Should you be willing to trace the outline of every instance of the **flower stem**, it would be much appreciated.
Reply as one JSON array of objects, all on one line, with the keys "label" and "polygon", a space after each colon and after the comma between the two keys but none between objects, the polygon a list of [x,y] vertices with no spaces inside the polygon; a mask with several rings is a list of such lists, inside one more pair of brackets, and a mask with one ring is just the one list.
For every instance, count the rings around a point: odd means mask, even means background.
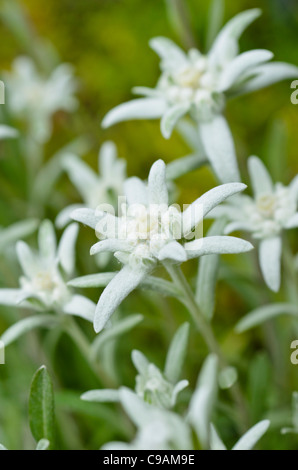
[{"label": "flower stem", "polygon": [[105,387],[110,388],[114,388],[116,385],[112,379],[107,374],[104,370],[99,364],[92,361],[90,353],[91,346],[90,343],[85,335],[79,327],[73,318],[71,316],[67,318],[67,322],[65,330],[72,339],[79,349],[89,365],[91,369],[94,373],[104,385]]},{"label": "flower stem", "polygon": [[[209,351],[217,355],[220,367],[223,370],[229,366],[223,354],[220,346],[214,334],[211,326],[204,316],[196,300],[191,288],[180,267],[168,263],[164,263],[166,268],[173,281],[180,290],[183,289],[184,297],[180,299],[188,309],[198,329],[206,343],[209,349]],[[229,390],[237,406],[242,419],[239,427],[242,433],[249,425],[249,422],[247,409],[245,401],[238,383],[235,383]]]}]

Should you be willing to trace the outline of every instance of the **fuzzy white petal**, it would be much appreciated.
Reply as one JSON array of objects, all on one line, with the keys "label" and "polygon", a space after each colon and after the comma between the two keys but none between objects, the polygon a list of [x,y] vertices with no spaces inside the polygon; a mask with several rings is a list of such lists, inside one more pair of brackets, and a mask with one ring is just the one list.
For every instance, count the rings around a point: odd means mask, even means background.
[{"label": "fuzzy white petal", "polygon": [[174,241],[167,244],[161,249],[159,253],[158,258],[160,261],[170,260],[176,263],[182,263],[186,261],[187,259],[187,255],[182,245],[176,241]]},{"label": "fuzzy white petal", "polygon": [[58,248],[58,258],[63,269],[69,275],[74,271],[75,265],[75,246],[78,234],[79,227],[77,223],[73,223],[66,228],[61,238]]},{"label": "fuzzy white petal", "polygon": [[102,218],[102,214],[96,215],[96,212],[92,209],[82,208],[84,209],[77,209],[71,213],[71,218],[76,221],[95,229],[97,224]]},{"label": "fuzzy white petal", "polygon": [[253,246],[248,242],[242,239],[228,236],[212,236],[193,241],[184,245],[186,251],[189,259],[201,256],[212,254],[235,254],[247,252],[253,249]]},{"label": "fuzzy white petal", "polygon": [[163,116],[161,122],[161,131],[163,136],[167,139],[169,139],[178,121],[188,112],[190,108],[190,104],[188,103],[184,103],[186,104],[178,104],[174,106],[169,108]]},{"label": "fuzzy white petal", "polygon": [[241,181],[233,138],[226,120],[223,116],[217,115],[212,120],[205,122],[200,122],[199,127],[199,131],[206,154],[218,179],[223,182]]},{"label": "fuzzy white petal", "polygon": [[104,252],[128,251],[132,251],[132,245],[127,240],[117,239],[107,239],[97,243],[91,247],[90,254],[93,255]]},{"label": "fuzzy white petal", "polygon": [[229,183],[216,187],[204,194],[188,207],[183,213],[183,233],[185,237],[194,227],[196,227],[211,210],[229,197],[242,191],[246,188],[246,185],[239,183]]},{"label": "fuzzy white petal", "polygon": [[168,191],[166,181],[166,166],[163,160],[157,160],[152,166],[149,175],[148,182],[148,186],[149,200],[150,204],[168,204]]},{"label": "fuzzy white petal", "polygon": [[124,192],[127,199],[127,202],[129,205],[134,204],[141,204],[145,206],[147,206],[148,202],[148,195],[147,188],[144,182],[140,179],[136,177],[131,177],[126,180],[124,184]]},{"label": "fuzzy white petal", "polygon": [[93,322],[96,308],[96,304],[89,299],[83,296],[79,295],[74,295],[70,300],[70,301],[65,304],[63,308],[63,312],[71,315],[78,316],[91,322]]},{"label": "fuzzy white petal", "polygon": [[121,104],[110,111],[105,117],[102,122],[102,127],[106,128],[111,126],[117,123],[130,120],[141,119],[154,119],[161,118],[165,112],[167,108],[167,104],[163,99],[155,98],[140,98],[142,99],[133,100],[129,102]]},{"label": "fuzzy white petal", "polygon": [[136,270],[127,265],[122,268],[104,290],[98,302],[96,309],[94,321],[94,328],[97,333],[102,330],[115,310],[121,303],[141,282],[147,273],[147,270],[143,269]]},{"label": "fuzzy white petal", "polygon": [[270,175],[268,171],[263,163],[259,158],[255,156],[251,156],[248,161],[248,168],[250,176],[251,183],[253,188],[254,195],[257,197],[265,193],[272,193],[274,189],[273,183]]},{"label": "fuzzy white petal", "polygon": [[259,258],[261,270],[265,281],[269,288],[275,292],[279,290],[280,286],[281,276],[281,263],[282,241],[280,237],[274,237],[265,239],[260,242],[259,251]]},{"label": "fuzzy white petal", "polygon": [[53,224],[48,220],[46,220],[41,223],[38,234],[38,240],[39,250],[41,257],[45,259],[46,261],[50,263],[54,261],[56,257],[56,251],[57,247],[56,240],[56,236]]}]

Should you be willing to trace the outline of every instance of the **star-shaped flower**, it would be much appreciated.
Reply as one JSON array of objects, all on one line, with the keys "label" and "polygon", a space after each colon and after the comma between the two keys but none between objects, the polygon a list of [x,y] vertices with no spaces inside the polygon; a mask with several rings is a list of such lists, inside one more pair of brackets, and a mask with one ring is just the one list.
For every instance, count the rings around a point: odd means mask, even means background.
[{"label": "star-shaped flower", "polygon": [[44,143],[50,138],[52,131],[52,116],[59,110],[70,112],[74,111],[77,106],[77,101],[74,95],[77,89],[77,82],[73,76],[73,71],[71,65],[67,64],[62,64],[52,71],[50,76],[43,76],[37,69],[33,61],[29,57],[23,56],[16,59],[13,63],[12,71],[6,74],[6,81],[8,93],[8,106],[13,116],[28,123],[29,132],[33,139],[40,143]]},{"label": "star-shaped flower", "polygon": [[82,197],[83,204],[75,204],[65,207],[58,215],[56,219],[56,225],[60,228],[64,226],[71,220],[70,215],[75,209],[81,208],[86,206],[91,209],[96,209],[99,204],[108,203],[116,205],[118,196],[123,195],[123,188],[126,177],[126,161],[117,157],[117,148],[113,142],[105,142],[100,149],[98,157],[98,165],[99,175],[94,171],[85,163],[81,159],[74,155],[67,155],[63,160],[62,164],[70,179]]},{"label": "star-shaped flower", "polygon": [[252,245],[241,239],[219,236],[193,239],[196,234],[192,232],[203,220],[204,216],[228,197],[244,190],[246,186],[241,183],[230,183],[214,188],[199,198],[185,210],[181,213],[176,206],[169,206],[166,179],[166,165],[161,159],[153,164],[150,171],[147,186],[139,178],[131,178],[126,181],[124,189],[127,203],[121,205],[122,213],[117,217],[101,210],[79,209],[72,214],[72,218],[95,229],[97,235],[101,240],[91,248],[91,254],[103,252],[112,252],[123,265],[123,267],[104,290],[97,305],[94,323],[95,332],[99,332],[105,325],[114,311],[128,294],[134,290],[159,263],[173,263],[180,264],[186,260],[210,254],[237,253],[248,251],[252,249]]},{"label": "star-shaped flower", "polygon": [[207,55],[203,55],[199,50],[191,49],[187,54],[169,39],[161,37],[155,38],[150,41],[150,46],[161,57],[161,68],[162,74],[155,89],[139,87],[134,90],[139,94],[143,94],[145,98],[134,100],[116,107],[107,114],[103,121],[103,127],[108,127],[118,122],[134,119],[161,119],[161,130],[164,137],[169,138],[178,121],[187,114],[193,118],[198,128],[198,137],[203,145],[206,154],[219,180],[223,182],[240,181],[236,155],[232,136],[228,125],[222,114],[227,100],[231,97],[240,95],[260,89],[284,79],[298,77],[298,67],[284,63],[268,63],[274,55],[269,51],[260,49],[239,54],[238,40],[246,27],[256,19],[261,13],[259,9],[252,9],[239,14],[229,21],[221,31]]},{"label": "star-shaped flower", "polygon": [[208,215],[211,217],[218,217],[223,215],[227,216],[230,222],[225,229],[225,233],[228,234],[234,231],[243,230],[250,232],[255,239],[259,240],[259,257],[260,265],[265,281],[269,288],[276,292],[280,289],[281,275],[282,233],[284,230],[298,227],[298,214],[297,210],[298,192],[298,177],[295,177],[293,181],[287,187],[280,183],[273,184],[272,180],[265,166],[259,158],[253,156],[249,158],[248,167],[254,194],[254,198],[244,195],[234,197],[230,201],[215,209]]},{"label": "star-shaped flower", "polygon": [[84,318],[93,322],[95,308],[95,304],[88,299],[80,295],[73,295],[66,283],[68,278],[73,274],[75,258],[75,244],[78,232],[78,225],[74,223],[67,227],[62,236],[58,248],[56,244],[56,237],[52,223],[47,220],[41,224],[38,235],[39,252],[34,253],[24,241],[18,241],[16,248],[19,262],[23,271],[23,275],[20,279],[20,287],[15,289],[13,288],[4,288],[0,289],[0,304],[36,310],[43,312],[52,312],[70,314]]}]

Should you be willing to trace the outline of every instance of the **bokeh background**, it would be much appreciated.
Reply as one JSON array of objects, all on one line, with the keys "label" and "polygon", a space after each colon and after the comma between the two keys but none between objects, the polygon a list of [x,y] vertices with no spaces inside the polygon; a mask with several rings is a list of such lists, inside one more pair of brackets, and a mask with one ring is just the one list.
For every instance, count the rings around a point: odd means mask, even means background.
[{"label": "bokeh background", "polygon": [[[80,108],[72,115],[59,113],[55,116],[53,137],[44,150],[47,160],[63,145],[80,135],[87,136],[91,146],[83,157],[95,170],[99,145],[109,138],[117,144],[120,156],[128,161],[128,174],[146,178],[149,168],[156,159],[161,158],[168,162],[188,154],[189,150],[177,133],[166,142],[159,132],[159,123],[146,121],[122,123],[108,130],[101,129],[100,122],[106,112],[116,105],[131,98],[131,88],[137,85],[154,86],[159,75],[158,59],[148,46],[150,37],[162,35],[170,37],[182,45],[187,45],[188,37],[182,39],[171,23],[165,0],[120,0],[20,0],[33,34],[49,41],[57,52],[61,61],[73,64],[80,83],[79,96]],[[262,447],[268,449],[298,449],[298,436],[280,436],[280,428],[290,424],[291,393],[298,388],[298,367],[290,364],[290,342],[298,337],[291,319],[284,318],[243,335],[233,333],[234,324],[253,307],[275,300],[286,301],[287,286],[277,295],[270,294],[264,286],[258,273],[255,255],[223,258],[217,295],[217,307],[214,320],[215,330],[229,360],[239,368],[241,381],[251,410],[252,423],[268,416],[273,420],[271,430],[262,441]],[[81,403],[80,392],[101,386],[78,350],[66,336],[43,332],[28,335],[6,351],[6,366],[0,366],[0,441],[12,449],[32,448],[33,442],[29,429],[27,403],[32,374],[44,362],[48,367],[55,383],[57,416],[57,444],[59,448],[95,449],[109,440],[129,438],[133,430],[116,406]],[[298,172],[297,146],[298,138],[298,107],[291,103],[290,80],[228,103],[227,114],[235,139],[243,180],[247,181],[246,160],[251,153],[260,156],[270,168],[274,178],[287,184]],[[124,302],[120,314],[143,313],[146,321],[111,346],[119,384],[134,386],[135,372],[130,359],[131,349],[141,349],[157,365],[162,366],[170,339],[178,326],[188,318],[185,309],[176,302],[152,293],[136,293]],[[225,21],[244,9],[260,7],[264,14],[244,34],[241,40],[241,49],[264,48],[274,51],[275,59],[298,64],[297,46],[298,32],[298,5],[296,0],[226,0]],[[12,142],[1,142],[0,154],[0,225],[4,226],[28,216],[22,156],[22,151]],[[33,53],[33,46],[22,41],[2,18],[0,25],[0,48],[1,71],[10,69],[11,63],[16,56]],[[179,203],[189,203],[216,184],[211,172],[207,167],[179,179]],[[79,197],[66,176],[62,176],[42,211],[33,215],[54,219],[60,209],[69,203],[79,201]],[[192,33],[199,48],[206,51],[209,1],[188,0]],[[192,333],[184,376],[194,384],[206,351],[201,338]],[[216,417],[224,439],[229,445],[236,440],[237,434],[230,416],[233,412],[228,397],[223,393]],[[78,272],[82,275],[96,272],[96,267],[88,253],[94,235],[85,228],[80,231],[78,255]],[[17,264],[8,267],[6,257],[3,253],[0,257],[0,286],[16,286],[19,272]],[[0,333],[22,316],[21,311],[0,307]],[[195,262],[186,266],[185,273],[195,282],[197,266]],[[296,232],[289,235],[292,252],[297,253],[298,245]],[[91,340],[94,332],[82,322],[82,326]],[[94,289],[87,293],[96,301],[99,293]],[[183,399],[189,399],[186,391]]]}]

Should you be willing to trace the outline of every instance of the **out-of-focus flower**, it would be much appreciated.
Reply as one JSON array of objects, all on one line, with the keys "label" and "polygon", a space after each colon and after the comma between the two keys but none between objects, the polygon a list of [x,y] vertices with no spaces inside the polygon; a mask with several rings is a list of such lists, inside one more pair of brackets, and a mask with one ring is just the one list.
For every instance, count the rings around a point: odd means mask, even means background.
[{"label": "out-of-focus flower", "polygon": [[15,129],[9,126],[5,125],[0,125],[0,140],[14,138],[18,137],[18,131]]},{"label": "out-of-focus flower", "polygon": [[95,229],[97,235],[101,240],[91,248],[91,254],[103,252],[112,252],[115,256],[124,266],[108,285],[100,297],[97,307],[94,322],[95,331],[99,332],[105,325],[114,311],[128,294],[134,290],[150,272],[161,262],[180,264],[186,260],[210,254],[239,253],[248,251],[252,249],[252,245],[241,239],[219,236],[195,239],[190,242],[186,241],[194,237],[193,231],[203,220],[204,216],[216,206],[229,197],[244,190],[246,186],[241,183],[230,183],[214,188],[199,198],[182,213],[175,206],[168,206],[168,191],[166,181],[166,166],[162,160],[158,160],[151,168],[148,180],[148,188],[139,178],[131,178],[126,181],[125,186],[126,204],[122,204],[122,213],[117,217],[101,210],[79,209],[72,214],[72,218]]},{"label": "out-of-focus flower", "polygon": [[272,51],[264,50],[254,50],[240,54],[238,43],[239,38],[248,25],[254,21],[260,14],[260,9],[252,9],[239,14],[229,21],[216,38],[211,49],[206,56],[194,48],[186,53],[170,40],[162,37],[155,38],[150,41],[151,48],[161,57],[161,68],[162,74],[155,89],[139,87],[134,90],[139,94],[143,94],[145,98],[134,100],[116,107],[107,114],[103,121],[103,127],[108,127],[118,122],[133,119],[154,119],[161,118],[161,130],[164,137],[169,138],[178,121],[185,115],[189,113],[198,125],[198,137],[202,143],[208,158],[219,180],[223,182],[240,181],[239,173],[233,139],[227,123],[222,114],[227,100],[231,97],[240,95],[260,89],[284,79],[298,77],[298,67],[284,63],[268,63],[273,57]]},{"label": "out-of-focus flower", "polygon": [[281,277],[280,273],[282,246],[282,230],[298,227],[298,214],[297,210],[298,192],[298,177],[295,177],[293,181],[287,187],[280,183],[273,184],[272,180],[266,168],[259,158],[253,156],[249,158],[248,167],[254,194],[254,198],[244,195],[238,195],[220,207],[213,210],[208,217],[218,217],[223,215],[227,216],[230,222],[225,229],[225,233],[228,234],[234,231],[243,230],[250,232],[255,239],[259,240],[259,257],[260,265],[265,281],[270,289],[277,291],[279,290]]},{"label": "out-of-focus flower", "polygon": [[77,81],[74,79],[72,66],[68,64],[62,64],[57,67],[49,77],[43,76],[37,69],[33,61],[28,57],[23,56],[18,58],[13,62],[12,71],[6,74],[5,78],[8,94],[8,106],[13,116],[23,121],[27,122],[30,135],[33,139],[41,143],[45,142],[50,138],[52,130],[52,116],[59,110],[70,112],[74,111],[77,106],[77,101],[74,95],[77,89]]},{"label": "out-of-focus flower", "polygon": [[74,210],[86,206],[91,209],[95,209],[101,204],[106,203],[115,206],[119,196],[123,195],[123,188],[126,177],[126,161],[117,157],[117,148],[113,142],[105,142],[101,148],[98,157],[98,165],[99,175],[94,171],[78,157],[74,155],[67,155],[63,160],[62,164],[70,179],[82,197],[83,204],[77,204],[68,206],[61,211],[56,220],[57,227],[63,227],[71,220],[70,215]]},{"label": "out-of-focus flower", "polygon": [[41,224],[38,235],[39,250],[38,253],[33,252],[25,242],[19,241],[16,247],[19,262],[23,271],[23,275],[20,279],[20,287],[16,289],[12,288],[4,288],[0,289],[0,304],[25,308],[46,312],[54,311],[58,313],[72,314],[93,321],[95,308],[95,304],[88,299],[80,295],[73,295],[66,284],[67,280],[73,273],[75,261],[75,244],[78,232],[78,225],[74,223],[65,230],[57,248],[56,241],[56,237],[52,223],[47,220]]}]

